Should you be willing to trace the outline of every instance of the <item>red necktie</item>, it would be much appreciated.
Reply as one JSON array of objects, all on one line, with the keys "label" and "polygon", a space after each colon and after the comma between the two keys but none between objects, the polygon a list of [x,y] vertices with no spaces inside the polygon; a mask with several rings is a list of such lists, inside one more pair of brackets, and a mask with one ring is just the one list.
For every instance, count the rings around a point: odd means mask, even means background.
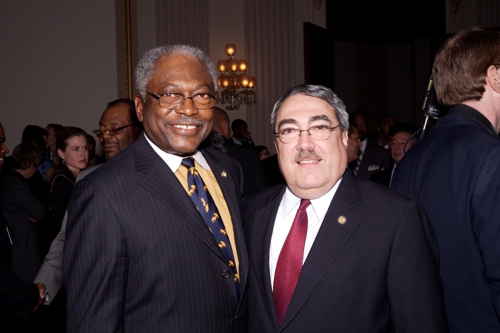
[{"label": "red necktie", "polygon": [[310,202],[308,199],[302,199],[291,228],[279,256],[274,279],[273,298],[278,321],[280,326],[284,317],[298,281],[302,266],[304,250],[304,246],[307,233],[308,223],[308,219],[306,209]]}]

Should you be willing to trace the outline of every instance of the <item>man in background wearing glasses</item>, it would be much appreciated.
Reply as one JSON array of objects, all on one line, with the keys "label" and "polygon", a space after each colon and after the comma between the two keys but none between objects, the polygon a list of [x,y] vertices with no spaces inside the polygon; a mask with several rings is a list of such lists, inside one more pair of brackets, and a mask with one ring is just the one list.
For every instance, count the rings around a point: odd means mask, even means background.
[{"label": "man in background wearing glasses", "polygon": [[184,45],[161,46],[146,52],[137,65],[135,102],[138,118],[143,124],[144,131],[136,142],[76,185],[69,208],[64,263],[65,280],[68,299],[68,332],[242,332],[246,331],[244,301],[247,270],[246,250],[239,208],[242,188],[242,170],[236,161],[222,152],[201,144],[212,132],[213,114],[217,81],[216,69],[207,55],[197,48]]},{"label": "man in background wearing glasses", "polygon": [[250,262],[248,284],[248,316],[250,333],[273,332],[432,332],[439,333],[448,331],[442,289],[439,277],[439,257],[436,239],[423,210],[419,204],[390,189],[356,177],[346,170],[347,164],[348,117],[343,102],[327,87],[298,84],[291,87],[275,105],[271,117],[271,121],[279,163],[287,185],[273,187],[262,191],[245,200],[243,214],[248,232],[248,247]]}]

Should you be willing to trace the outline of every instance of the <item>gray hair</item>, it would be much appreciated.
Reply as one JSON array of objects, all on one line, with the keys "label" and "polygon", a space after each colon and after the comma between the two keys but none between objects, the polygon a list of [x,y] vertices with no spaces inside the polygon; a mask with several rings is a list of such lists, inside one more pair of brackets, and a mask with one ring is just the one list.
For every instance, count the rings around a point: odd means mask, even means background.
[{"label": "gray hair", "polygon": [[144,101],[146,97],[146,87],[151,78],[154,74],[154,68],[158,61],[163,57],[167,57],[175,55],[183,55],[192,57],[204,63],[210,76],[212,77],[214,85],[214,92],[217,92],[217,71],[212,61],[203,51],[196,47],[187,45],[166,45],[151,49],[145,52],[139,61],[135,72],[136,80],[135,78],[136,88]]},{"label": "gray hair", "polygon": [[346,111],[346,107],[342,100],[329,88],[324,86],[318,85],[295,84],[289,87],[282,97],[275,103],[271,116],[271,124],[273,133],[275,132],[276,116],[279,110],[286,99],[292,96],[300,94],[321,99],[328,103],[334,109],[342,131],[343,131],[349,128],[349,123],[348,121],[349,117]]}]

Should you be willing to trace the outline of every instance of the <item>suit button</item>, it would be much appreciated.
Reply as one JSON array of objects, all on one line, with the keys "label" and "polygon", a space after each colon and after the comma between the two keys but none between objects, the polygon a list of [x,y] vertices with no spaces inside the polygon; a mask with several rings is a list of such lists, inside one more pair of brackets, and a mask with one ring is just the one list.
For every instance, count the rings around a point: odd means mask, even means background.
[{"label": "suit button", "polygon": [[230,272],[227,270],[223,270],[222,273],[222,277],[226,279],[228,279],[230,276]]}]

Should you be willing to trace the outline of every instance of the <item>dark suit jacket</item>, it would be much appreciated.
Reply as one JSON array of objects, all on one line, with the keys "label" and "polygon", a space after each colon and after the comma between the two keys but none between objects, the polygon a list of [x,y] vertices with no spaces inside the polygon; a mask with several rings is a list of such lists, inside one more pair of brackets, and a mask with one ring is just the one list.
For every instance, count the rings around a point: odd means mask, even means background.
[{"label": "dark suit jacket", "polygon": [[254,148],[246,145],[238,145],[231,140],[225,140],[224,146],[227,150],[226,153],[238,161],[242,169],[244,177],[243,197],[250,195],[266,188],[267,187],[267,181],[265,176],[263,167],[257,153]]},{"label": "dark suit jacket", "polygon": [[500,332],[500,175],[500,140],[488,120],[477,111],[464,105],[460,105],[450,109],[446,115],[438,120],[424,138],[407,152],[396,168],[392,185],[396,189],[419,201],[425,208],[436,232],[440,248],[441,260],[441,273],[450,328],[451,332]]},{"label": "dark suit jacket", "polygon": [[388,187],[390,186],[391,176],[393,171],[393,167],[391,167],[377,172],[371,175],[370,180],[374,182]]},{"label": "dark suit jacket", "polygon": [[[377,172],[387,168],[391,167],[393,163],[389,154],[387,150],[380,146],[376,143],[368,141],[364,151],[358,171],[357,176],[364,179],[370,180],[371,175]],[[350,168],[353,169],[356,162],[356,160],[349,164]]]},{"label": "dark suit jacket", "polygon": [[269,157],[261,161],[267,181],[269,187],[280,184],[287,184],[280,170],[279,165],[278,158],[277,154],[274,154]]},{"label": "dark suit jacket", "polygon": [[[146,332],[246,332],[244,300],[238,303],[233,277],[223,254],[188,195],[172,171],[154,151],[143,135],[125,150],[75,185],[69,207],[64,252],[64,278],[67,294],[68,332],[121,332],[125,331]],[[242,296],[245,292],[248,262],[240,215],[241,169],[234,159],[221,152],[208,148],[202,151],[219,183],[232,217],[238,251]]]},{"label": "dark suit jacket", "polygon": [[17,316],[21,318],[28,319],[38,303],[39,297],[39,292],[37,286],[32,282],[23,279],[11,271],[11,246],[6,227],[6,222],[2,212],[0,209],[0,317],[2,321],[2,327],[5,329],[13,315]]},{"label": "dark suit jacket", "polygon": [[[244,215],[247,226],[248,245],[250,261],[248,287],[249,333],[278,332],[355,332],[364,333],[391,332],[391,325],[394,332],[448,332],[441,284],[438,271],[438,250],[435,236],[422,208],[414,201],[388,188],[358,178],[346,171],[303,266],[299,280],[281,327],[278,326],[273,303],[269,269],[269,251],[274,222],[285,188],[279,185],[263,191],[257,196],[248,198],[244,203]],[[340,217],[345,217],[345,224],[338,223]]]}]

